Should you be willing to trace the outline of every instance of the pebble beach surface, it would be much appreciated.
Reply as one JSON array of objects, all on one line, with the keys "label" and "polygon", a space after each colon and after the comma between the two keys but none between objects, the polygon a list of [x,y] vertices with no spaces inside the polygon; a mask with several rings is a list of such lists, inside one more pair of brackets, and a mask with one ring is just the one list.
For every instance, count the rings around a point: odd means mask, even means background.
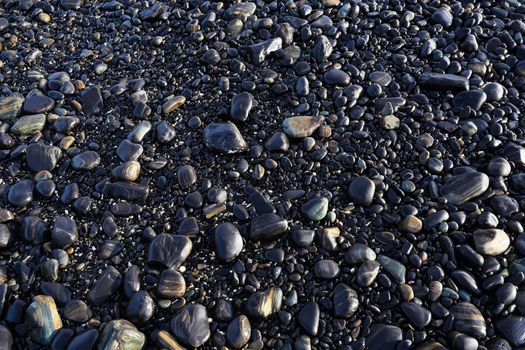
[{"label": "pebble beach surface", "polygon": [[502,350],[525,349],[525,7],[518,0],[362,0],[212,1],[190,0],[2,0],[0,12],[0,349],[104,350],[187,349]]}]

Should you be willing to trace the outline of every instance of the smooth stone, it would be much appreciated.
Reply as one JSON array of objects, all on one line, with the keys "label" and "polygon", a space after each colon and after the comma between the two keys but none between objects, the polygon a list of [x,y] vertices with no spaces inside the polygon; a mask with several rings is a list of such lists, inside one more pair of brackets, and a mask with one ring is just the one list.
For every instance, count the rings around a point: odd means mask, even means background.
[{"label": "smooth stone", "polygon": [[507,250],[510,245],[510,239],[508,235],[503,230],[497,229],[485,229],[476,231],[472,234],[476,250],[481,254],[495,256],[503,253]]},{"label": "smooth stone", "polygon": [[525,345],[525,317],[511,315],[500,320],[496,321],[496,327],[504,336],[508,340],[510,344],[516,347],[520,347]]},{"label": "smooth stone", "polygon": [[0,347],[1,349],[10,350],[12,349],[13,341],[13,337],[10,331],[6,326],[2,325],[0,325]]},{"label": "smooth stone", "polygon": [[367,350],[397,350],[397,345],[403,338],[403,332],[398,326],[375,323],[370,327],[370,332],[366,338],[365,342]]},{"label": "smooth stone", "polygon": [[328,259],[323,259],[316,262],[314,266],[314,273],[316,277],[324,279],[331,279],[336,277],[339,275],[340,271],[339,265],[335,261]]},{"label": "smooth stone", "polygon": [[140,163],[136,161],[131,160],[124,163],[118,166],[112,170],[112,173],[115,178],[126,181],[136,181],[140,175],[141,169]]},{"label": "smooth stone", "polygon": [[7,198],[9,202],[14,206],[21,207],[28,205],[32,201],[33,197],[33,193],[34,183],[29,180],[22,180],[13,185],[9,190]]},{"label": "smooth stone", "polygon": [[239,349],[243,348],[248,342],[250,338],[251,334],[251,326],[249,320],[246,316],[241,314],[229,323],[226,332],[226,339],[228,343],[234,348]]},{"label": "smooth stone", "polygon": [[164,330],[162,330],[157,333],[157,342],[159,346],[163,349],[172,350],[186,350],[170,333]]},{"label": "smooth stone", "polygon": [[173,299],[182,297],[186,291],[186,283],[181,273],[174,269],[164,269],[161,274],[157,285],[156,292],[157,295],[162,298]]},{"label": "smooth stone", "polygon": [[487,99],[487,96],[485,92],[478,90],[470,90],[468,91],[463,91],[456,95],[453,100],[454,107],[464,108],[462,107],[469,107],[476,111],[480,109]]},{"label": "smooth stone", "polygon": [[263,291],[259,291],[252,293],[248,299],[246,306],[247,313],[251,316],[257,318],[261,318],[265,319],[274,313],[278,312],[281,308],[283,293],[281,289],[277,287],[272,287]]},{"label": "smooth stone", "polygon": [[247,144],[236,126],[230,122],[223,123],[210,123],[204,130],[204,138],[207,147],[227,153],[231,153],[243,150],[247,148]]},{"label": "smooth stone", "polygon": [[418,329],[422,329],[430,323],[432,319],[432,315],[430,311],[422,306],[417,304],[413,302],[403,302],[400,307],[403,312],[406,316],[411,324]]},{"label": "smooth stone", "polygon": [[85,114],[89,116],[96,114],[100,112],[104,106],[104,104],[100,89],[94,86],[83,91],[83,92],[79,100],[82,105],[82,108]]},{"label": "smooth stone", "polygon": [[425,88],[429,89],[450,90],[456,91],[461,90],[467,90],[470,85],[468,79],[462,76],[450,74],[432,73],[427,72],[420,75],[419,80],[420,85]]},{"label": "smooth stone", "polygon": [[453,24],[453,17],[451,13],[445,8],[441,7],[435,11],[432,15],[431,17],[432,21],[433,21],[440,24],[444,27],[447,27]]},{"label": "smooth stone", "polygon": [[178,230],[178,234],[183,235],[190,236],[190,237],[199,235],[200,231],[199,225],[195,217],[189,217],[184,219],[183,219],[180,224]]},{"label": "smooth stone", "polygon": [[256,65],[259,65],[266,60],[266,57],[273,52],[282,49],[282,38],[278,37],[277,38],[273,38],[259,43],[248,46],[247,49],[250,55],[252,63]]},{"label": "smooth stone", "polygon": [[454,325],[454,329],[460,332],[462,332],[477,338],[482,338],[486,336],[486,323],[484,318],[482,314],[473,304],[466,302],[461,302],[456,304],[450,308],[450,313],[455,317]]},{"label": "smooth stone", "polygon": [[214,240],[215,246],[215,252],[217,256],[220,260],[225,262],[229,262],[235,259],[241,252],[243,248],[243,242],[242,237],[239,232],[237,228],[231,223],[223,223],[218,225],[215,230]]},{"label": "smooth stone", "polygon": [[365,245],[360,243],[355,243],[349,248],[345,254],[344,259],[346,263],[351,264],[359,264],[366,261],[374,261],[376,258],[376,253],[372,249]]},{"label": "smooth stone", "polygon": [[111,184],[109,190],[111,195],[117,198],[124,199],[130,201],[141,199],[143,199],[147,196],[149,192],[149,188],[145,185],[140,184],[132,182],[124,181],[119,181]]},{"label": "smooth stone", "polygon": [[69,302],[64,308],[62,313],[66,319],[71,321],[80,323],[88,321],[92,316],[92,312],[88,306],[81,300],[73,300]]},{"label": "smooth stone", "polygon": [[153,317],[155,310],[154,301],[151,297],[147,291],[139,291],[134,293],[130,300],[126,309],[126,313],[130,321],[136,324],[143,324],[149,321]]},{"label": "smooth stone", "polygon": [[316,336],[318,332],[320,315],[320,310],[318,304],[314,302],[310,302],[304,306],[301,310],[298,315],[298,321],[300,325],[308,334],[312,336]]},{"label": "smooth stone", "polygon": [[40,288],[43,294],[52,297],[59,306],[63,306],[67,304],[71,299],[72,292],[68,288],[61,284],[54,282],[43,282]]},{"label": "smooth stone", "polygon": [[268,151],[273,152],[286,152],[289,148],[290,143],[288,138],[286,134],[282,132],[278,131],[273,134],[273,135],[269,137],[265,143],[265,147]]},{"label": "smooth stone", "polygon": [[405,283],[406,268],[403,264],[387,256],[383,255],[378,255],[377,260],[394,279],[398,283]]},{"label": "smooth stone", "polygon": [[184,188],[187,188],[194,184],[197,180],[197,174],[193,166],[189,165],[183,165],[177,169],[177,178],[180,186]]},{"label": "smooth stone", "polygon": [[39,91],[35,93],[30,92],[26,98],[23,107],[23,111],[30,114],[36,114],[48,112],[52,109],[54,105],[54,101],[49,97],[42,94]]},{"label": "smooth stone", "polygon": [[282,127],[284,132],[289,136],[295,138],[303,138],[311,136],[315,130],[317,130],[324,120],[324,117],[320,116],[296,116],[287,118],[283,122]]},{"label": "smooth stone", "polygon": [[379,124],[383,129],[388,130],[394,130],[399,128],[401,124],[401,122],[399,118],[393,115],[387,115],[382,117],[379,121]]},{"label": "smooth stone", "polygon": [[37,172],[44,170],[51,171],[55,168],[62,155],[62,151],[57,146],[46,145],[42,143],[33,143],[28,146],[26,150],[26,162],[28,166],[32,171]]},{"label": "smooth stone", "polygon": [[60,3],[63,8],[67,10],[79,10],[83,4],[83,0],[61,0],[61,2]]},{"label": "smooth stone", "polygon": [[210,337],[211,334],[209,326],[207,313],[205,307],[199,304],[186,305],[171,321],[171,328],[176,338],[186,345],[194,347],[198,347],[206,343]]},{"label": "smooth stone", "polygon": [[95,305],[102,305],[116,295],[116,293],[122,282],[122,277],[118,270],[114,267],[110,265],[104,271],[99,277],[95,283],[93,287],[89,292],[87,298],[88,303]]},{"label": "smooth stone", "polygon": [[165,101],[162,106],[163,113],[165,114],[169,114],[178,109],[186,102],[186,98],[184,96],[180,95],[181,96],[169,96]]},{"label": "smooth stone", "polygon": [[172,141],[175,137],[176,136],[176,132],[172,125],[163,119],[162,121],[157,124],[155,128],[156,132],[156,138],[159,142],[164,143],[168,143]]},{"label": "smooth stone", "polygon": [[463,270],[458,269],[453,271],[450,275],[457,284],[464,289],[470,293],[478,295],[482,292],[481,291],[474,276],[470,272]]},{"label": "smooth stone", "polygon": [[146,120],[143,120],[137,124],[127,136],[127,139],[132,142],[137,143],[142,142],[145,136],[149,133],[152,128],[152,123]]},{"label": "smooth stone", "polygon": [[105,325],[98,347],[99,350],[115,350],[119,349],[132,350],[141,350],[145,344],[146,338],[144,334],[138,331],[136,327],[130,322],[123,319],[112,320]]},{"label": "smooth stone", "polygon": [[121,160],[125,162],[128,161],[135,161],[139,159],[143,152],[143,148],[142,145],[138,144],[132,142],[127,139],[122,140],[117,149],[117,154]]},{"label": "smooth stone", "polygon": [[329,39],[324,35],[320,35],[315,46],[313,50],[313,56],[316,60],[318,62],[322,62],[326,61],[331,54],[333,50],[333,47]]},{"label": "smooth stone", "polygon": [[60,216],[55,219],[53,227],[51,231],[52,242],[55,247],[59,248],[64,249],[70,246],[76,242],[78,238],[78,231],[77,226],[75,222],[72,218],[64,216]]},{"label": "smooth stone", "polygon": [[509,218],[514,214],[520,211],[520,206],[517,200],[509,196],[505,195],[498,195],[491,198],[490,203],[490,207],[493,209],[494,213],[504,218]]},{"label": "smooth stone", "polygon": [[350,77],[345,71],[338,69],[332,69],[323,74],[323,81],[329,85],[342,86],[346,86],[350,84]]},{"label": "smooth stone", "polygon": [[88,150],[78,154],[78,155],[74,156],[71,162],[72,167],[77,170],[91,170],[95,168],[99,165],[101,161],[101,157],[97,152]]},{"label": "smooth stone", "polygon": [[314,221],[318,221],[323,220],[326,215],[328,211],[328,206],[329,202],[327,198],[323,197],[318,197],[310,200],[302,205],[301,208],[302,213],[310,220]]},{"label": "smooth stone", "polygon": [[230,16],[241,17],[245,18],[254,14],[256,10],[256,4],[251,2],[244,2],[240,3],[235,3],[231,5],[228,9],[228,13]]},{"label": "smooth stone", "polygon": [[313,230],[301,229],[297,229],[292,231],[292,239],[295,245],[299,247],[307,247],[311,245],[315,237],[315,231]]},{"label": "smooth stone", "polygon": [[490,160],[490,161],[487,167],[487,173],[491,176],[501,176],[505,177],[510,175],[512,168],[509,162],[505,158],[501,157],[495,157]]},{"label": "smooth stone", "polygon": [[344,283],[340,283],[335,286],[333,296],[333,305],[334,313],[335,317],[340,318],[348,318],[354,315],[357,310],[359,306],[359,301],[358,296],[356,291]]},{"label": "smooth stone", "polygon": [[21,114],[24,101],[24,98],[19,96],[9,96],[7,97],[0,98],[0,120],[8,120],[17,118]]},{"label": "smooth stone", "polygon": [[474,338],[462,333],[458,332],[453,332],[449,337],[451,345],[453,350],[477,350],[479,346],[478,340]]},{"label": "smooth stone", "polygon": [[366,261],[361,264],[357,271],[357,283],[362,287],[368,287],[372,285],[377,277],[381,266],[378,262],[374,260],[375,261]]},{"label": "smooth stone", "polygon": [[451,204],[460,205],[484,193],[489,188],[489,177],[483,173],[477,172],[468,172],[453,176],[447,180],[440,190],[442,196],[444,196]]},{"label": "smooth stone", "polygon": [[416,233],[420,232],[423,226],[423,224],[420,219],[413,215],[409,215],[406,217],[399,223],[398,228],[401,232],[412,233]]},{"label": "smooth stone", "polygon": [[252,241],[265,240],[269,240],[277,238],[280,234],[285,232],[288,228],[288,221],[277,215],[268,213],[257,217],[253,218],[250,224],[250,232],[249,236]]},{"label": "smooth stone", "polygon": [[247,120],[250,112],[253,106],[253,99],[254,101],[253,95],[247,92],[243,92],[234,96],[231,103],[230,114],[232,119],[236,121],[240,121],[242,122]]},{"label": "smooth stone", "polygon": [[392,79],[391,75],[385,72],[381,71],[375,71],[369,74],[369,78],[372,83],[376,83],[383,87],[387,86],[391,83]]},{"label": "smooth stone", "polygon": [[92,329],[78,335],[72,339],[71,343],[68,345],[67,350],[90,350],[94,348],[99,336],[99,332],[95,329]]},{"label": "smooth stone", "polygon": [[505,93],[505,89],[501,84],[494,82],[492,82],[487,84],[483,87],[483,91],[487,96],[487,100],[490,101],[494,101],[498,102],[499,101],[504,97]]},{"label": "smooth stone", "polygon": [[192,247],[192,242],[188,237],[180,235],[160,234],[155,237],[155,239],[149,244],[148,255],[148,262],[151,264],[158,264],[166,268],[177,268],[181,266],[191,253]]},{"label": "smooth stone", "polygon": [[39,344],[46,345],[50,344],[53,336],[57,330],[61,329],[63,325],[55,303],[52,297],[44,295],[38,295],[33,298],[33,302],[28,307],[26,311],[26,320],[30,326],[30,331],[31,339]]},{"label": "smooth stone", "polygon": [[123,290],[126,297],[129,298],[136,292],[140,290],[141,284],[140,278],[141,270],[135,265],[131,265],[126,271],[124,275],[123,284]]},{"label": "smooth stone", "polygon": [[44,128],[46,120],[46,116],[43,114],[37,114],[35,115],[28,115],[18,118],[11,128],[10,130],[14,133],[18,135],[32,135],[40,131]]},{"label": "smooth stone", "polygon": [[364,176],[360,176],[353,179],[349,187],[348,192],[350,199],[355,203],[359,205],[366,206],[370,205],[372,203],[375,192],[375,182]]}]

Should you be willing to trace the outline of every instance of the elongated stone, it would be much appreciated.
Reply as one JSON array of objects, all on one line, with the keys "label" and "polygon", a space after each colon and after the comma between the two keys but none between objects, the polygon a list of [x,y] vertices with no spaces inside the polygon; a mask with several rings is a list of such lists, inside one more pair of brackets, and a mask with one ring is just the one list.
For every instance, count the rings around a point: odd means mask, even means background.
[{"label": "elongated stone", "polygon": [[260,240],[269,240],[275,238],[288,229],[288,221],[279,216],[275,214],[265,214],[252,219],[250,226],[250,239],[255,241]]},{"label": "elongated stone", "polygon": [[120,286],[122,281],[122,277],[118,270],[114,267],[110,265],[106,269],[102,274],[96,281],[94,286],[88,294],[87,299],[90,304],[95,305],[101,305],[113,297]]},{"label": "elongated stone", "polygon": [[344,283],[340,283],[334,288],[333,301],[334,315],[337,317],[346,318],[350,317],[357,311],[359,304],[357,292]]},{"label": "elongated stone", "polygon": [[89,170],[93,169],[99,165],[101,160],[100,156],[97,152],[88,150],[81,153],[72,158],[71,164],[74,169],[81,170]]},{"label": "elongated stone", "polygon": [[35,115],[29,115],[20,117],[13,125],[10,130],[14,133],[18,135],[32,135],[40,131],[44,128],[46,120],[46,116],[43,114],[37,114]]},{"label": "elongated stone", "polygon": [[217,226],[215,230],[214,240],[215,246],[215,251],[217,256],[221,261],[228,262],[234,260],[241,252],[243,248],[243,241],[241,236],[237,228],[231,223],[222,223]]},{"label": "elongated stone", "polygon": [[398,283],[404,283],[405,279],[406,267],[399,262],[387,256],[383,255],[378,255],[377,260],[384,268],[395,280]]},{"label": "elongated stone", "polygon": [[171,322],[171,329],[175,335],[183,344],[194,347],[199,347],[207,342],[211,334],[209,326],[207,313],[205,307],[199,304],[191,304],[185,306],[173,319]]},{"label": "elongated stone", "polygon": [[229,323],[226,332],[226,339],[229,344],[234,348],[239,349],[243,348],[248,342],[250,338],[251,334],[251,326],[248,318],[244,315],[240,315]]},{"label": "elongated stone", "polygon": [[58,329],[62,328],[62,322],[57,310],[56,305],[52,297],[44,295],[38,295],[33,298],[33,302],[31,303],[26,311],[26,316],[28,321],[31,326],[30,331],[31,339],[40,344],[44,345],[48,345],[51,341],[54,334]]},{"label": "elongated stone", "polygon": [[265,61],[266,57],[270,54],[282,48],[282,39],[279,37],[273,38],[259,43],[248,46],[248,51],[250,55],[252,62],[256,65],[258,65]]},{"label": "elongated stone", "polygon": [[424,87],[429,89],[448,90],[468,90],[469,86],[469,80],[462,76],[450,74],[430,73],[427,72],[420,75],[419,79],[419,83]]},{"label": "elongated stone", "polygon": [[114,197],[131,201],[145,198],[149,192],[149,188],[145,185],[140,184],[132,182],[124,181],[118,181],[110,185],[110,194]]},{"label": "elongated stone", "polygon": [[319,116],[296,116],[294,117],[290,117],[285,119],[282,124],[283,130],[288,136],[295,138],[303,138],[311,136],[314,132],[322,123],[325,117]]},{"label": "elongated stone", "polygon": [[460,205],[484,193],[489,188],[489,179],[487,175],[479,172],[467,172],[462,174],[454,176],[447,180],[445,184],[441,188],[441,194],[452,204]]},{"label": "elongated stone", "polygon": [[319,321],[320,315],[320,310],[318,304],[314,302],[310,302],[305,305],[301,310],[298,315],[298,321],[301,326],[308,334],[312,336],[316,336],[318,332]]},{"label": "elongated stone", "polygon": [[162,330],[157,333],[157,344],[164,349],[171,350],[186,350],[186,348],[181,345],[170,333],[164,330]]},{"label": "elongated stone", "polygon": [[242,92],[242,93],[235,95],[232,100],[230,110],[231,118],[236,121],[246,121],[253,106],[253,99],[254,101],[253,95],[247,92]]},{"label": "elongated stone", "polygon": [[137,330],[137,328],[130,322],[124,319],[114,320],[107,323],[102,333],[97,350],[140,350],[143,348],[146,339],[144,334]]},{"label": "elongated stone", "polygon": [[272,314],[279,311],[281,307],[283,294],[281,289],[277,287],[272,287],[263,291],[258,291],[250,295],[248,299],[246,307],[248,314],[254,317],[261,318],[266,318]]}]

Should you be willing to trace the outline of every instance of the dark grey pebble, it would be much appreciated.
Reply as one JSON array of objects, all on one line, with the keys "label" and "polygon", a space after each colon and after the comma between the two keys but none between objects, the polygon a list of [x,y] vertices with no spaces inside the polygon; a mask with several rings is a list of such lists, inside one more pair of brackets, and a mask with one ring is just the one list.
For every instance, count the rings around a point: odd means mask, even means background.
[{"label": "dark grey pebble", "polygon": [[253,95],[247,92],[242,92],[242,93],[235,95],[232,100],[231,105],[230,113],[233,120],[242,122],[247,120],[254,103],[253,100]]},{"label": "dark grey pebble", "polygon": [[367,206],[371,204],[374,196],[375,190],[375,185],[373,181],[364,176],[360,176],[353,179],[349,187],[348,192],[350,199],[354,202],[359,205]]},{"label": "dark grey pebble", "polygon": [[210,337],[211,334],[209,326],[207,313],[205,307],[199,304],[191,304],[185,306],[173,319],[171,322],[171,328],[175,336],[184,344],[193,347],[198,347],[206,343]]},{"label": "dark grey pebble", "polygon": [[108,266],[100,276],[99,276],[94,285],[89,292],[87,296],[87,300],[89,304],[96,305],[101,305],[108,301],[115,296],[117,291],[121,284],[122,280],[121,274],[119,272],[116,268],[112,266]]},{"label": "dark grey pebble", "polygon": [[34,183],[29,180],[22,180],[13,185],[9,190],[7,198],[9,202],[13,205],[18,207],[22,207],[28,205],[33,199],[33,195]]},{"label": "dark grey pebble", "polygon": [[192,242],[188,237],[180,235],[160,234],[150,243],[148,250],[148,262],[154,264],[159,264],[166,268],[178,268],[187,259],[191,252],[192,248]]},{"label": "dark grey pebble", "polygon": [[228,343],[231,346],[236,349],[241,349],[247,344],[250,339],[251,333],[251,326],[248,318],[244,315],[240,315],[230,322],[226,330],[226,339]]},{"label": "dark grey pebble", "polygon": [[241,252],[243,248],[243,241],[241,236],[237,228],[231,223],[222,223],[216,226],[214,238],[215,250],[217,256],[221,261],[228,262],[234,260]]},{"label": "dark grey pebble", "polygon": [[55,167],[60,159],[62,155],[62,151],[57,146],[46,145],[42,143],[37,143],[35,144],[31,144],[27,147],[26,154],[26,162],[28,166],[32,171],[37,172],[43,170],[52,171]]},{"label": "dark grey pebble", "polygon": [[298,321],[301,326],[308,334],[312,336],[316,336],[318,332],[320,316],[320,310],[318,304],[314,302],[310,302],[304,306],[301,310],[298,315]]}]

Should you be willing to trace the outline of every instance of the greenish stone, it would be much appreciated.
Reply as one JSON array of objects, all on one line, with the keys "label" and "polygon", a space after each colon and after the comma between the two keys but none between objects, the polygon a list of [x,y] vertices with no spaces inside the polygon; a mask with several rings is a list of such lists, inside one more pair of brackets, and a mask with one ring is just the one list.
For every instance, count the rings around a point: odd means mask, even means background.
[{"label": "greenish stone", "polygon": [[398,283],[404,283],[405,281],[406,268],[399,262],[387,256],[383,255],[378,255],[377,260],[394,279]]},{"label": "greenish stone", "polygon": [[31,135],[43,129],[46,121],[46,116],[43,114],[37,114],[35,115],[29,115],[19,118],[11,128],[12,132],[19,135]]},{"label": "greenish stone", "polygon": [[143,348],[145,341],[145,335],[139,331],[137,329],[133,324],[126,320],[121,319],[119,320],[113,320],[108,323],[103,330],[98,349],[101,350],[115,350],[119,349],[126,350],[139,350]]},{"label": "greenish stone", "polygon": [[0,98],[0,120],[6,120],[13,119],[20,115],[24,101],[24,97],[14,96],[7,96],[9,97]]},{"label": "greenish stone", "polygon": [[326,216],[328,209],[328,204],[329,202],[327,198],[321,197],[317,197],[319,198],[314,198],[302,205],[301,209],[304,215],[313,221],[318,221],[322,220]]}]

